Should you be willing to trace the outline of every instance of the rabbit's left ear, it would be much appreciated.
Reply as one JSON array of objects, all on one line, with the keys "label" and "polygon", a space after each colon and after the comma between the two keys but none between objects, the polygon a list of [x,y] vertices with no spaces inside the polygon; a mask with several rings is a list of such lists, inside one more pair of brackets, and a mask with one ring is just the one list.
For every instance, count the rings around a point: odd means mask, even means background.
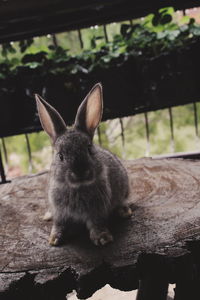
[{"label": "rabbit's left ear", "polygon": [[76,115],[75,124],[75,128],[84,131],[90,135],[92,139],[93,138],[95,130],[98,126],[100,122],[102,117],[103,107],[103,100],[102,85],[98,82],[91,90],[79,107]]},{"label": "rabbit's left ear", "polygon": [[43,128],[50,137],[51,139],[53,144],[54,144],[57,138],[64,133],[67,129],[66,125],[64,121],[60,115],[57,110],[48,103],[40,96],[36,93],[35,97],[40,120]]}]

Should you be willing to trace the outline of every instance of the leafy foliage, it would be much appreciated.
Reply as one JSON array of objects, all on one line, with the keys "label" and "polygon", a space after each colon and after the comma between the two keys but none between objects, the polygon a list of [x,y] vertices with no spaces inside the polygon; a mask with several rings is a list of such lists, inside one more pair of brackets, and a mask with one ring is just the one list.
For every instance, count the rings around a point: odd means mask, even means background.
[{"label": "leafy foliage", "polygon": [[[33,47],[32,40],[27,40],[19,42],[18,51],[13,43],[6,43],[1,46],[0,73],[0,92],[11,92],[17,80],[26,88],[26,82],[35,80],[36,77],[39,82],[45,82],[46,78],[50,76],[57,77],[62,76],[69,82],[75,77],[81,78],[87,74],[91,74],[99,69],[107,69],[113,66],[118,66],[122,65],[132,57],[136,60],[151,59],[164,53],[169,53],[174,51],[183,49],[198,40],[200,35],[200,26],[195,24],[194,20],[186,16],[177,22],[175,16],[173,8],[163,8],[155,13],[147,16],[142,20],[136,20],[132,24],[122,24],[120,34],[116,34],[107,44],[101,33],[91,38],[89,48],[76,55],[72,55],[69,50],[62,47],[46,46],[37,51],[37,43],[34,47],[34,51],[30,51]],[[164,110],[149,113],[150,125],[151,154],[156,154],[170,152],[170,136],[168,112]],[[140,157],[141,155],[145,155],[146,142],[145,135],[145,127],[141,116],[137,115],[127,119],[127,126],[125,122],[125,132],[126,158]],[[192,108],[186,107],[180,114],[180,107],[173,110],[175,117],[175,128],[181,132],[175,136],[175,151],[182,151],[191,150],[195,149],[195,144],[193,122]],[[116,128],[116,141],[110,141],[111,135],[108,131],[107,123],[101,123],[102,143],[106,148],[110,148],[119,155],[122,147],[120,137],[120,130],[119,125],[114,124],[113,128]],[[40,140],[35,132],[30,139],[34,153],[38,151],[37,156],[38,163],[43,164],[44,157],[41,158],[41,147],[48,145],[47,137],[41,134]],[[14,140],[13,144],[18,148],[13,150],[20,153],[26,153],[26,149],[21,146],[23,137],[14,137],[20,141]],[[187,117],[187,130],[182,130],[184,117]],[[11,138],[7,138],[6,142],[11,153]],[[26,160],[23,165],[28,165]],[[187,139],[187,145],[183,145]],[[191,147],[191,140],[194,141]],[[134,139],[134,148],[132,143]],[[163,132],[167,133],[163,136]],[[46,152],[44,156],[46,159]]]},{"label": "leafy foliage", "polygon": [[88,74],[100,68],[105,69],[112,67],[121,65],[133,56],[136,59],[152,58],[166,52],[170,52],[176,49],[181,49],[194,42],[200,37],[200,26],[196,24],[194,20],[188,17],[183,17],[178,24],[175,20],[174,10],[171,6],[167,8],[163,8],[154,14],[150,14],[143,19],[133,24],[122,24],[120,34],[116,34],[113,38],[113,40],[106,43],[102,35],[95,36],[91,39],[90,48],[83,51],[79,54],[75,55],[70,55],[68,50],[61,47],[57,47],[50,45],[48,51],[42,51],[31,54],[27,52],[33,43],[32,39],[19,42],[20,51],[22,55],[20,59],[17,55],[15,47],[10,42],[2,45],[1,53],[3,60],[0,64],[0,80],[5,80],[21,74],[30,75],[39,74],[40,78],[44,78],[50,75],[58,76],[62,75],[67,77]]}]

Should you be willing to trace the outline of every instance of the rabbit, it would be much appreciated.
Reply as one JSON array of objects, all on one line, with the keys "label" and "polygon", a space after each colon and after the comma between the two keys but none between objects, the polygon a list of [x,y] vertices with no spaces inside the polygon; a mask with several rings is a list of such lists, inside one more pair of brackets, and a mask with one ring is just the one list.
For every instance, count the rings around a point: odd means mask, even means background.
[{"label": "rabbit", "polygon": [[[107,222],[111,214],[115,211],[122,217],[128,217],[132,215],[132,211],[128,203],[129,191],[129,182],[126,170],[118,158],[114,154],[92,143],[95,131],[101,121],[103,109],[103,98],[102,85],[98,82],[91,90],[79,106],[73,127],[68,130],[63,119],[55,109],[37,94],[35,95],[39,117],[43,128],[50,137],[53,145],[54,151],[49,180],[48,199],[53,220],[53,224],[49,240],[49,244],[53,246],[57,246],[63,243],[67,230],[70,231],[70,228],[66,228],[68,220],[72,220],[76,223],[84,223],[89,232],[91,241],[97,246],[104,245],[113,241],[113,237],[107,227]],[[47,213],[47,219],[51,216]]]}]

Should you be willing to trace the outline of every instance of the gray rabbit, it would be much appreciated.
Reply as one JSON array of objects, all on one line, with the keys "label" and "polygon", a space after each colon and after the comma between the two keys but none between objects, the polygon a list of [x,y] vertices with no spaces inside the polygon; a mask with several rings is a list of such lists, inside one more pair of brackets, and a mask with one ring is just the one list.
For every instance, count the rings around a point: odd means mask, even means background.
[{"label": "gray rabbit", "polygon": [[129,217],[132,213],[131,209],[128,204],[129,186],[127,172],[118,158],[108,151],[103,149],[92,142],[95,130],[98,126],[102,116],[103,104],[102,86],[99,82],[92,89],[80,105],[77,112],[74,125],[71,129],[67,129],[65,122],[56,110],[38,95],[36,95],[37,106],[41,123],[43,128],[51,138],[54,148],[54,155],[50,171],[49,190],[48,194],[51,212],[53,219],[53,225],[49,239],[49,243],[54,246],[60,245],[63,241],[67,230],[66,223],[70,219],[76,222],[85,224],[90,233],[90,238],[95,245],[104,245],[114,240],[106,225],[110,215],[114,210],[122,217]]}]

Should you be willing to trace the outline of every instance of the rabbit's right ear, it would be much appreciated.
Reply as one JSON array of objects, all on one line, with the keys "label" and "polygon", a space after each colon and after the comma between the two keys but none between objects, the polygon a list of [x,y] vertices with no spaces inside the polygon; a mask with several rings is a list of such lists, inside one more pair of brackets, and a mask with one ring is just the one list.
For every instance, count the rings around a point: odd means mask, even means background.
[{"label": "rabbit's right ear", "polygon": [[53,143],[54,144],[57,138],[64,133],[67,129],[66,125],[64,121],[60,115],[56,110],[55,108],[54,108],[37,94],[35,94],[35,98],[37,103],[37,107],[41,124],[43,128],[50,137]]},{"label": "rabbit's right ear", "polygon": [[95,130],[98,126],[100,122],[102,117],[103,107],[103,100],[102,85],[98,82],[91,90],[79,107],[77,113],[75,121],[75,127],[80,130],[85,131],[92,138],[93,138]]}]

